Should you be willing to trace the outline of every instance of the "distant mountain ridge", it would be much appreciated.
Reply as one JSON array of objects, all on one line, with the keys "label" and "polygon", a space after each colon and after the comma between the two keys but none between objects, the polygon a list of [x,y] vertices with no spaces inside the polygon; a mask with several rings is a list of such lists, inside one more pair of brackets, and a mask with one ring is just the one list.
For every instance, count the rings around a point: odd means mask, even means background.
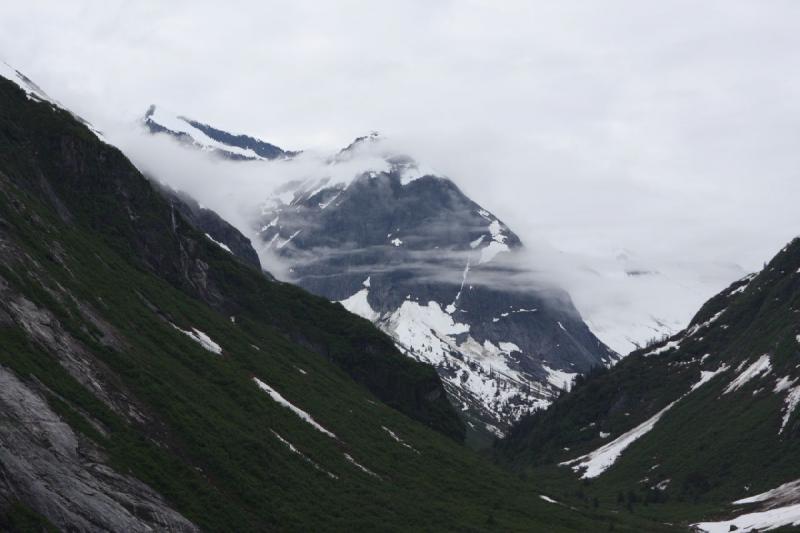
[{"label": "distant mountain ridge", "polygon": [[[255,211],[253,225],[262,255],[275,256],[287,266],[287,280],[335,302],[371,321],[392,336],[405,354],[436,366],[452,400],[465,418],[475,443],[487,443],[525,413],[548,405],[578,375],[597,365],[612,365],[619,357],[592,334],[564,290],[534,281],[517,259],[523,243],[502,221],[465,196],[450,179],[437,175],[408,156],[385,150],[383,138],[375,132],[357,139],[329,159],[330,174],[284,184]],[[372,169],[344,175],[336,170],[368,157]]]},{"label": "distant mountain ridge", "polygon": [[169,134],[202,150],[214,152],[231,159],[242,160],[267,160],[291,158],[300,152],[286,151],[279,147],[247,135],[229,133],[189,118],[170,114],[152,104],[145,114],[143,121],[144,125],[153,133],[164,133]]}]

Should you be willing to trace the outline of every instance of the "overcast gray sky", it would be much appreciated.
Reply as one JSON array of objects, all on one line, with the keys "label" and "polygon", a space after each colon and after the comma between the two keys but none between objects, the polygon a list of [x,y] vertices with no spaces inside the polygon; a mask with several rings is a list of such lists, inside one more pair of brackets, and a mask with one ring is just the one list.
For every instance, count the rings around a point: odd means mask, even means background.
[{"label": "overcast gray sky", "polygon": [[697,266],[698,275],[735,262],[745,270],[756,269],[800,230],[800,2],[791,0],[661,1],[320,1],[28,1],[0,5],[0,57],[38,82],[50,94],[100,127],[111,130],[138,118],[151,102],[232,131],[251,133],[290,149],[337,147],[370,130],[380,130],[427,164],[453,178],[469,195],[504,219],[527,243],[545,243],[576,256],[609,257],[624,249],[649,261],[679,260]]}]

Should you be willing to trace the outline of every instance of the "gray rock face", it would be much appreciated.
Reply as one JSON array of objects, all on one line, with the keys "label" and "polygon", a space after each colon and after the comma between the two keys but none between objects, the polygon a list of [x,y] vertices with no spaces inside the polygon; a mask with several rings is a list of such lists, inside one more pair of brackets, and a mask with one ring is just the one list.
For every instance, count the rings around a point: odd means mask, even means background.
[{"label": "gray rock face", "polygon": [[0,366],[0,503],[21,500],[60,529],[75,531],[122,531],[141,532],[164,531],[184,532],[199,531],[194,525],[169,507],[158,494],[141,482],[116,472],[103,463],[103,458],[91,442],[75,433],[49,406],[38,391],[22,381],[7,368]]},{"label": "gray rock face", "polygon": [[[120,382],[106,367],[102,362],[66,331],[50,311],[39,307],[9,286],[6,280],[0,277],[0,312],[9,317],[10,323],[22,329],[32,341],[45,350],[55,355],[60,365],[77,381],[89,390],[108,407],[118,414],[132,421],[140,423],[148,423],[147,418],[132,395],[128,394]],[[112,328],[95,316],[93,323],[99,324],[104,335],[101,340],[111,347],[118,347],[123,343],[115,334]],[[91,316],[87,304],[81,304],[87,317]]]},{"label": "gray rock face", "polygon": [[519,260],[523,244],[502,221],[465,196],[451,180],[431,175],[420,176],[415,163],[407,157],[389,156],[389,171],[363,173],[350,183],[338,184],[315,180],[287,185],[262,207],[258,230],[267,250],[289,265],[289,281],[334,301],[381,326],[408,355],[435,365],[450,395],[474,430],[500,434],[523,414],[546,405],[569,384],[572,378],[596,365],[609,365],[618,357],[592,334],[564,290],[536,282]]}]

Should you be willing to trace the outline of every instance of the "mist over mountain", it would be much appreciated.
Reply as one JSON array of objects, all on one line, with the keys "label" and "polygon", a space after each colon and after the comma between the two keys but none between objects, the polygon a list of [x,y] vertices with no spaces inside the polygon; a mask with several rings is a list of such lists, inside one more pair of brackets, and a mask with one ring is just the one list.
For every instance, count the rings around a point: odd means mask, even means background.
[{"label": "mist over mountain", "polygon": [[[469,441],[478,447],[501,435],[523,414],[546,407],[578,375],[597,365],[612,365],[619,357],[590,332],[567,293],[553,280],[545,281],[525,264],[528,259],[520,240],[501,220],[464,195],[450,179],[435,174],[408,156],[394,152],[379,133],[368,134],[323,159],[308,178],[285,181],[260,199],[254,197],[245,218],[264,264],[281,278],[322,296],[377,324],[394,338],[399,348],[411,357],[434,365],[445,383],[450,399],[466,420]],[[254,152],[246,156],[218,141],[205,139],[203,132],[175,126],[170,129],[157,122],[164,114],[151,107],[143,119],[148,131],[156,135],[166,135],[200,155],[206,153],[244,165],[260,165],[264,160]],[[165,117],[164,123],[198,124],[194,120]],[[278,165],[289,166],[294,163],[284,158]],[[226,139],[241,137],[227,133]]]}]

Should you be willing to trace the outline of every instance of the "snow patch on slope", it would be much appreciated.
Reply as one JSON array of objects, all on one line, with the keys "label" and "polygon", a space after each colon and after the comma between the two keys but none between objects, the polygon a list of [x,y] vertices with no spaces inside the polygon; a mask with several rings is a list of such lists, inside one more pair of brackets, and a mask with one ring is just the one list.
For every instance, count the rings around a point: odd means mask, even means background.
[{"label": "snow patch on slope", "polygon": [[572,470],[576,472],[583,471],[581,478],[586,479],[597,477],[614,464],[625,449],[652,429],[658,421],[678,400],[671,403],[646,421],[625,433],[613,441],[590,453],[572,460],[560,463],[559,466],[571,466]]},{"label": "snow patch on slope", "polygon": [[193,144],[203,151],[213,151],[215,150],[227,152],[251,159],[263,160],[264,159],[251,149],[246,149],[222,143],[210,137],[202,131],[191,124],[187,118],[171,114],[156,106],[146,118],[146,119],[176,134],[182,134],[191,139]]},{"label": "snow patch on slope", "polygon": [[333,479],[338,479],[338,477],[332,473],[326,470],[319,465],[297,449],[292,443],[285,439],[279,434],[275,430],[270,430],[273,435],[282,443],[293,453],[301,457],[305,461],[311,465],[317,470],[324,473]]},{"label": "snow patch on slope", "polygon": [[421,453],[420,452],[400,438],[397,434],[385,426],[381,426],[384,431],[389,434],[389,435],[394,441],[411,450],[418,454]]},{"label": "snow patch on slope", "polygon": [[785,483],[774,489],[769,490],[763,493],[732,502],[736,505],[741,505],[757,503],[768,501],[786,503],[794,499],[800,498],[800,480],[796,480]]},{"label": "snow patch on slope", "polygon": [[[530,380],[508,365],[513,353],[522,351],[514,342],[500,341],[496,344],[486,339],[482,344],[470,336],[470,326],[459,322],[447,311],[454,312],[456,307],[451,303],[444,311],[438,302],[431,301],[424,305],[407,299],[399,308],[377,324],[394,338],[400,350],[415,358],[445,370],[441,375],[446,389],[451,396],[466,409],[470,402],[476,403],[493,415],[503,414],[514,421],[524,414],[548,406],[555,392],[546,386]],[[551,371],[551,387],[556,388],[571,380],[571,376],[559,371]],[[488,429],[498,435],[502,435],[502,431],[493,426]]]},{"label": "snow patch on slope", "polygon": [[382,479],[379,475],[357,462],[352,456],[347,453],[343,454],[347,461],[349,462],[358,468],[358,469],[367,474],[378,479]]},{"label": "snow patch on slope", "polygon": [[442,363],[450,352],[450,341],[444,337],[466,333],[470,329],[468,325],[456,322],[450,314],[443,310],[437,302],[431,301],[425,306],[407,299],[389,318],[388,327],[393,333],[396,340],[402,345],[415,353],[423,355],[430,363]]},{"label": "snow patch on slope", "polygon": [[765,504],[766,509],[741,515],[729,520],[713,522],[703,522],[692,525],[702,531],[709,533],[726,533],[733,530],[745,532],[757,530],[766,531],[788,526],[800,526],[800,480],[794,480],[762,493],[732,502],[736,505],[744,505],[760,503]]},{"label": "snow patch on slope", "polygon": [[644,354],[645,357],[652,355],[657,355],[673,350],[680,348],[680,340],[671,340],[663,345]]},{"label": "snow patch on slope", "polygon": [[[496,257],[499,253],[509,251],[508,245],[506,244],[507,236],[503,234],[501,225],[499,221],[495,219],[490,222],[488,228],[491,238],[487,246],[481,249],[480,253],[479,264],[487,263]],[[485,211],[481,211],[481,215],[488,219],[488,214],[484,215]]]},{"label": "snow patch on slope", "polygon": [[338,302],[342,305],[349,311],[373,322],[377,320],[380,316],[371,306],[368,301],[370,282],[370,276],[362,283],[363,288],[348,298]]},{"label": "snow patch on slope", "polygon": [[764,354],[740,373],[740,375],[732,381],[724,391],[723,394],[727,394],[735,391],[739,389],[749,381],[757,377],[768,374],[772,368],[769,355],[768,354]]},{"label": "snow patch on slope", "polygon": [[724,312],[724,309],[715,314],[708,320],[702,323],[693,326],[687,331],[686,336],[693,336],[702,329],[706,328],[715,322]]},{"label": "snow patch on slope", "polygon": [[701,371],[701,377],[699,381],[693,385],[690,391],[691,392],[697,389],[712,379],[717,375],[729,369],[729,366],[726,364],[722,364],[717,370],[711,371]]},{"label": "snow patch on slope", "polygon": [[289,409],[305,422],[306,422],[318,431],[334,439],[339,439],[336,435],[319,424],[305,411],[296,406],[287,400],[279,393],[274,389],[256,377],[252,377],[254,381],[259,388],[265,392],[275,401],[281,405]]},{"label": "snow patch on slope", "polygon": [[785,399],[784,412],[780,429],[779,430],[779,435],[783,432],[789,420],[795,409],[800,402],[800,386],[794,386],[790,391]]},{"label": "snow patch on slope", "polygon": [[222,348],[205,333],[195,328],[188,331],[180,328],[174,324],[171,324],[175,329],[186,335],[199,344],[207,350],[218,355],[222,354]]},{"label": "snow patch on slope", "polygon": [[543,363],[543,368],[547,373],[547,381],[560,390],[569,391],[575,378],[577,377],[578,373],[574,373],[553,369]]}]

